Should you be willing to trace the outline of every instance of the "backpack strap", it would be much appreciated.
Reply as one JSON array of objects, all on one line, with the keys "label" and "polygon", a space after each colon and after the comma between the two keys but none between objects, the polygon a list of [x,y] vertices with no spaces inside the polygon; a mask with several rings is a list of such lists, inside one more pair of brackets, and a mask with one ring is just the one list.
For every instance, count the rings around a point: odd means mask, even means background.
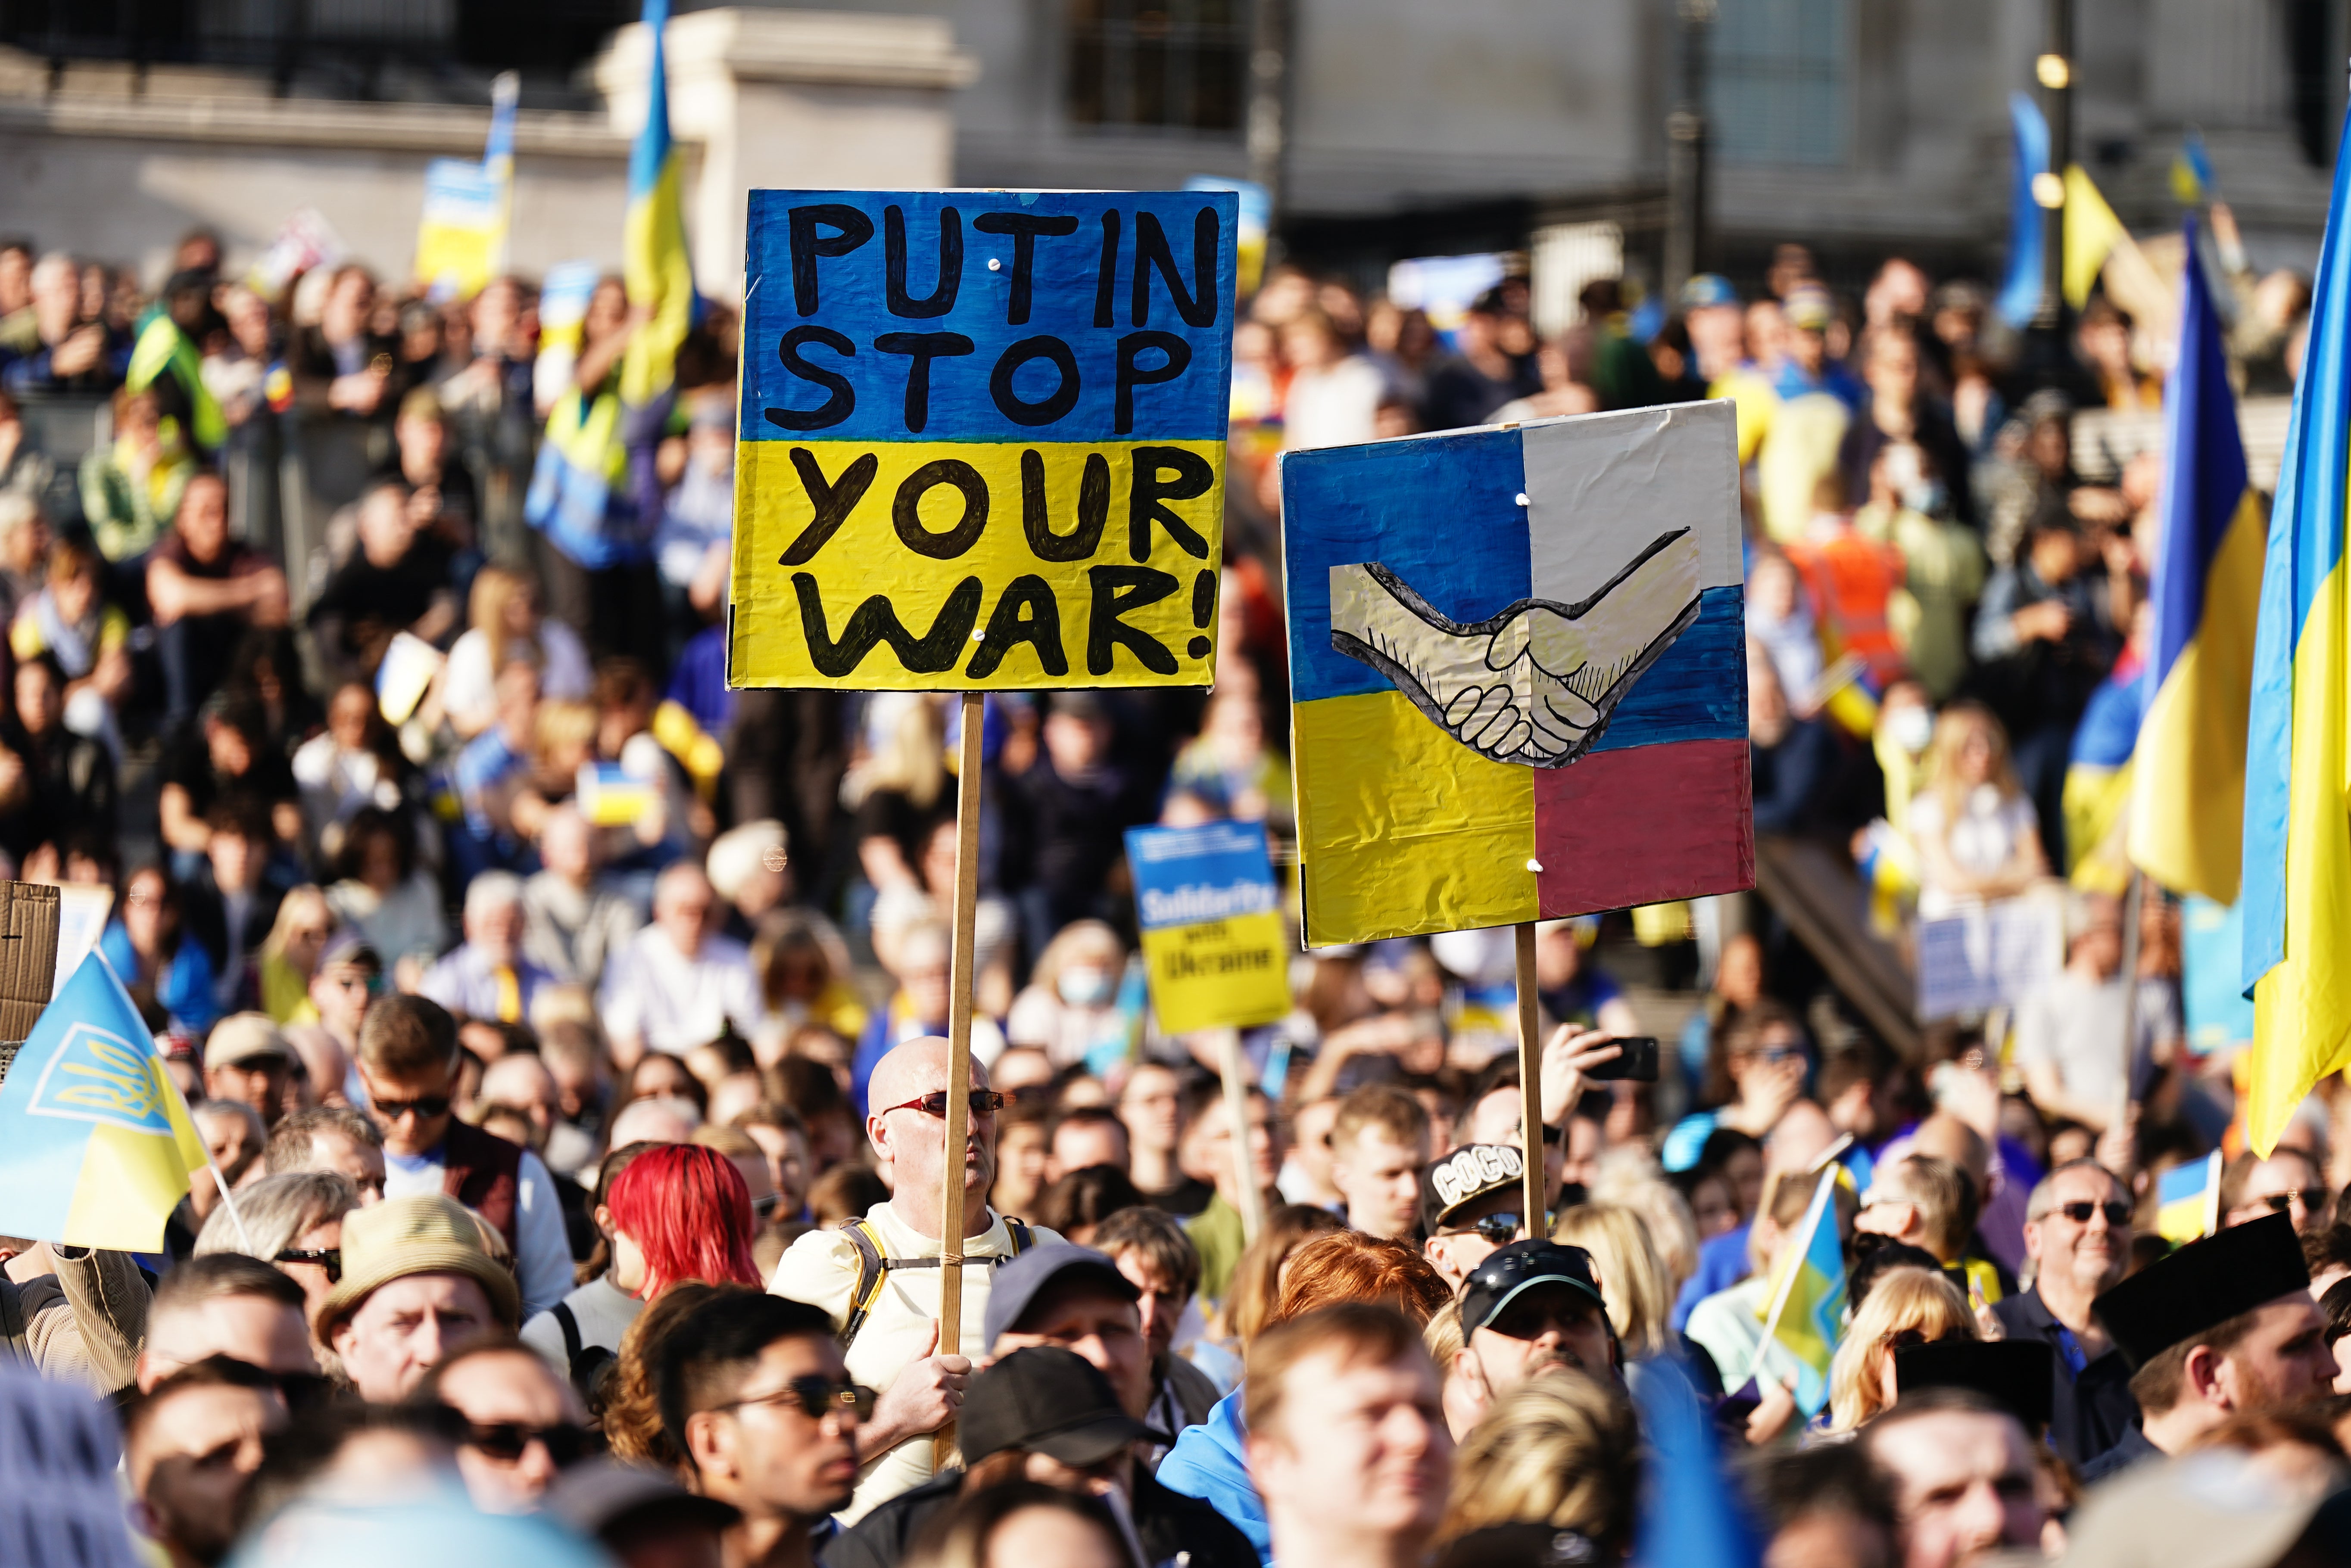
[{"label": "backpack strap", "polygon": [[[838,1338],[845,1353],[867,1320],[891,1270],[941,1268],[939,1257],[901,1258],[886,1254],[871,1222],[860,1217],[838,1228],[857,1250],[859,1268],[847,1318]],[[992,1259],[970,1259],[970,1262],[988,1262],[992,1269],[1037,1246],[1033,1231],[1023,1220],[1006,1217],[1011,1249],[1007,1255]]]},{"label": "backpack strap", "polygon": [[576,1376],[582,1353],[583,1340],[576,1316],[566,1302],[559,1302],[550,1311],[562,1335],[568,1368]]},{"label": "backpack strap", "polygon": [[1024,1221],[1007,1216],[1006,1222],[1011,1246],[1009,1256],[1018,1256],[1033,1248],[1037,1244],[1032,1231]]}]

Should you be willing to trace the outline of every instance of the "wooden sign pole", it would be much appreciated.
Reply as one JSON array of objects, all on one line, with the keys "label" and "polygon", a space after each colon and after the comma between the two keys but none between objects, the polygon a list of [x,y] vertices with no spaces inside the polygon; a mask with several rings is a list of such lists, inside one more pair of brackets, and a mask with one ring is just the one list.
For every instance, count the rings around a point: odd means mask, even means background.
[{"label": "wooden sign pole", "polygon": [[[954,920],[951,953],[949,1037],[950,1055],[946,1078],[937,1355],[961,1355],[967,1164],[970,1072],[970,1039],[975,1000],[974,956],[981,795],[983,697],[975,691],[962,694],[957,794]],[[956,1448],[956,1426],[952,1420],[935,1435],[934,1469],[946,1468]]]},{"label": "wooden sign pole", "polygon": [[1259,1189],[1251,1151],[1247,1113],[1248,1096],[1238,1029],[1228,1027],[1218,1030],[1219,1063],[1224,1098],[1232,1132],[1232,1158],[1237,1180],[1245,1241],[1253,1242],[1263,1227],[1263,1194]]},{"label": "wooden sign pole", "polygon": [[1515,971],[1519,1041],[1519,1068],[1522,1100],[1523,1200],[1527,1238],[1540,1240],[1548,1235],[1545,1199],[1539,999],[1537,991],[1536,926],[1531,921],[1515,926]]}]

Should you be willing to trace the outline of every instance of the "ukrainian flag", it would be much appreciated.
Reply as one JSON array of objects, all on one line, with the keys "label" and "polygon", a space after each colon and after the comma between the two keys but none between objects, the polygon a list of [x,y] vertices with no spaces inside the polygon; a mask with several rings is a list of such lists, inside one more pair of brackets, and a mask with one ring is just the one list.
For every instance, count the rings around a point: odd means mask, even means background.
[{"label": "ukrainian flag", "polygon": [[2223,1156],[2217,1149],[2204,1160],[2179,1165],[2161,1173],[2158,1179],[2158,1231],[2167,1240],[2179,1245],[2212,1234],[2218,1228],[2218,1202]]},{"label": "ukrainian flag", "polygon": [[1816,1415],[1828,1401],[1830,1367],[1844,1330],[1847,1284],[1842,1239],[1833,1205],[1842,1167],[1833,1163],[1823,1170],[1792,1246],[1782,1256],[1771,1293],[1763,1342],[1776,1341],[1799,1365],[1795,1400],[1807,1417]]},{"label": "ukrainian flag", "polygon": [[2339,156],[2308,334],[2309,351],[2294,402],[2284,458],[2270,521],[2252,670],[2243,822],[2244,976],[2257,1011],[2246,1110],[2249,1140],[2267,1155],[2295,1106],[2319,1079],[2351,1064],[2351,789],[2346,789],[2346,765],[2351,765],[2351,625],[2346,625],[2345,548],[2351,456],[2351,241],[2343,229],[2351,200],[2351,155]]},{"label": "ukrainian flag", "polygon": [[666,410],[659,405],[674,387],[676,354],[699,309],[683,225],[682,158],[670,137],[664,37],[669,0],[644,0],[643,21],[652,37],[647,115],[633,148],[623,241],[623,275],[632,311],[642,317],[625,348],[615,388],[568,389],[550,410],[526,505],[526,516],[576,564],[593,571],[642,560],[649,522],[630,486],[629,435]]},{"label": "ukrainian flag", "polygon": [[2196,249],[2194,219],[2188,223],[2179,355],[2165,394],[2166,469],[2160,499],[2161,533],[2152,585],[2153,628],[2145,679],[2149,699],[2138,736],[2128,836],[2130,858],[2163,886],[2229,905],[2236,901],[2245,785],[2244,747],[2266,521],[2251,486],[2216,310]]},{"label": "ukrainian flag", "polygon": [[74,1245],[145,1253],[160,1250],[167,1219],[190,1187],[190,1173],[207,1165],[207,1152],[136,1008],[105,960],[93,951],[44,1012],[0,1085],[0,1232]]}]

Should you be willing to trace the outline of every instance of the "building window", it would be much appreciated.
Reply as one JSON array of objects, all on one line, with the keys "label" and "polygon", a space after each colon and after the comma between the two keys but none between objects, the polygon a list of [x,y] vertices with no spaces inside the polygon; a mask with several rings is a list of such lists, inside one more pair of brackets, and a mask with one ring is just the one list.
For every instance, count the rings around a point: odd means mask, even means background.
[{"label": "building window", "polygon": [[1848,159],[1851,130],[1853,0],[1719,0],[1708,65],[1714,144],[1727,163],[1839,165]]},{"label": "building window", "polygon": [[1248,26],[1244,0],[1071,0],[1071,47],[1068,108],[1071,119],[1080,125],[1220,132],[1235,131],[1241,123]]}]

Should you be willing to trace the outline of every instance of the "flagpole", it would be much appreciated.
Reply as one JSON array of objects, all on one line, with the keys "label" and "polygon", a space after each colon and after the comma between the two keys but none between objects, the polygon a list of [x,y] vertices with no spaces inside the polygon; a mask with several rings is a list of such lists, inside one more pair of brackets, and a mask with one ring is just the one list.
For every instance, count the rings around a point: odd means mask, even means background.
[{"label": "flagpole", "polygon": [[[942,1218],[937,1353],[942,1355],[961,1355],[967,1207],[965,1188],[970,1080],[970,1037],[975,1002],[974,969],[983,755],[984,699],[973,691],[960,696],[956,859],[950,977],[949,1045],[944,1131],[946,1154],[942,1178]],[[933,1471],[945,1469],[956,1448],[956,1424],[952,1419],[934,1436]]]},{"label": "flagpole", "polygon": [[[246,1255],[258,1257],[249,1232],[233,1197],[229,1184],[207,1150],[206,1168],[214,1179],[217,1189],[236,1231],[241,1249]],[[275,1264],[275,1259],[266,1259],[260,1261]]]}]

